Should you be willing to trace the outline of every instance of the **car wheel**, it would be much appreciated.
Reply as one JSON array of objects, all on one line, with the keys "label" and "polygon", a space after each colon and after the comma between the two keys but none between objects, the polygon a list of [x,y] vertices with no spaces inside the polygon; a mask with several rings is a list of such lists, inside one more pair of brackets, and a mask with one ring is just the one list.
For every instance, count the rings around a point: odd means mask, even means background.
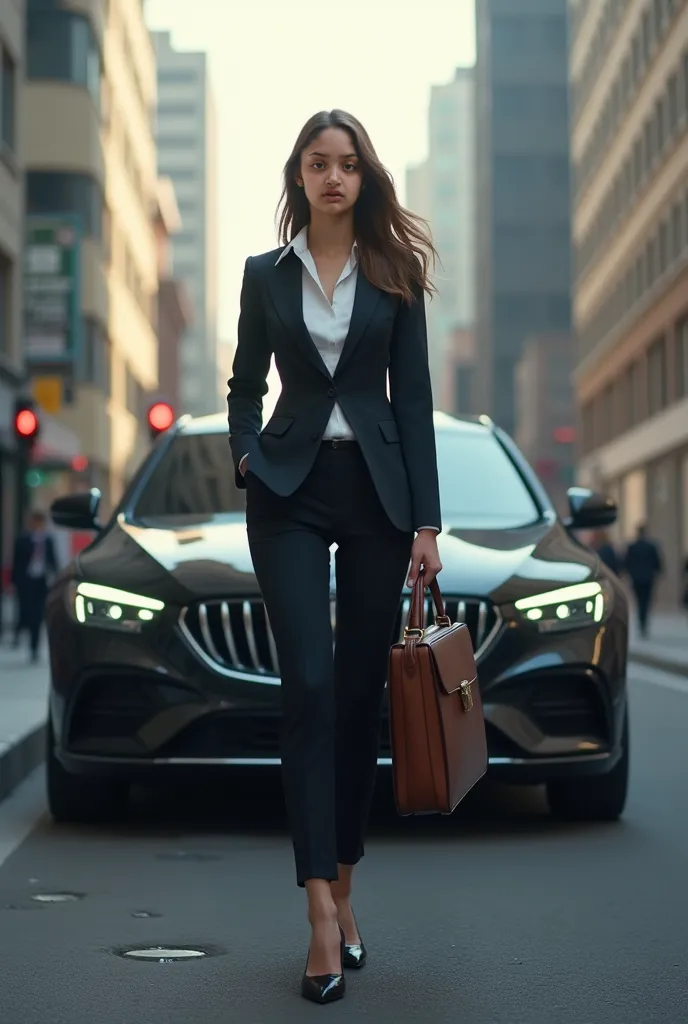
[{"label": "car wheel", "polygon": [[50,720],[47,727],[46,778],[48,808],[54,821],[62,823],[103,823],[121,818],[126,811],[129,794],[129,784],[125,782],[84,777],[67,772],[56,757],[54,733]]},{"label": "car wheel", "polygon": [[622,737],[622,755],[613,769],[605,775],[588,778],[553,782],[547,785],[547,793],[550,809],[554,816],[562,820],[575,821],[615,821],[622,815],[627,798],[629,771],[629,737],[628,714],[626,712]]}]

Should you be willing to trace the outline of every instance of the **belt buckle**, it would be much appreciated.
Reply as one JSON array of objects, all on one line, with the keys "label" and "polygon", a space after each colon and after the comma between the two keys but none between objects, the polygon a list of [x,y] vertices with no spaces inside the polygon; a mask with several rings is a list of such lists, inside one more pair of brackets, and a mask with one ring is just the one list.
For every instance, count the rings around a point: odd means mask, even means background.
[{"label": "belt buckle", "polygon": [[338,439],[332,439],[331,444],[332,448],[337,448],[338,446]]}]

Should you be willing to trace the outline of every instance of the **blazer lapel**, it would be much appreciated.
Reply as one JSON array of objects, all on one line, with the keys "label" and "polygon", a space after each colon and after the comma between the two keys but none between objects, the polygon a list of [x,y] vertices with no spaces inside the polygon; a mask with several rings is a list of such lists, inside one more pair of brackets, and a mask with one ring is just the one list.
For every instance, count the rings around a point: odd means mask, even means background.
[{"label": "blazer lapel", "polygon": [[291,252],[276,266],[268,276],[270,294],[276,310],[288,335],[297,341],[305,355],[316,368],[330,379],[330,375],[305,325],[303,314],[302,262],[297,255]]},{"label": "blazer lapel", "polygon": [[368,281],[359,265],[353,309],[349,329],[336,370],[335,375],[341,370],[351,355],[373,316],[382,293]]}]

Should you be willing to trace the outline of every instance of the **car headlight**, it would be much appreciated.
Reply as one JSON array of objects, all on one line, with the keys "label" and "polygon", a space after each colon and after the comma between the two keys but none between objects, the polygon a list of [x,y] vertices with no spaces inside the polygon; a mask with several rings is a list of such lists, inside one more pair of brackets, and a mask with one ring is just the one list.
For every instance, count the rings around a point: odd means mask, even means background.
[{"label": "car headlight", "polygon": [[515,607],[520,616],[533,623],[542,632],[553,632],[570,630],[600,623],[606,620],[610,612],[613,599],[613,591],[608,581],[592,581],[567,586],[540,594],[519,599],[514,602]]},{"label": "car headlight", "polygon": [[143,627],[157,620],[165,606],[163,601],[112,587],[86,582],[80,582],[70,588],[68,599],[71,613],[79,624],[128,632],[140,632]]}]

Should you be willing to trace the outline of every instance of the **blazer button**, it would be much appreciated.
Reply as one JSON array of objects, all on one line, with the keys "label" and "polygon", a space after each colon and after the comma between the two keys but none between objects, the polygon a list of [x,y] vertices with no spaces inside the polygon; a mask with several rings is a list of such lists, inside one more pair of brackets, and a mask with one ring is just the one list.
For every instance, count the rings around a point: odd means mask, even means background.
[{"label": "blazer button", "polygon": [[336,388],[332,387],[333,388],[329,388],[327,393],[329,397],[334,397],[336,393]]}]

